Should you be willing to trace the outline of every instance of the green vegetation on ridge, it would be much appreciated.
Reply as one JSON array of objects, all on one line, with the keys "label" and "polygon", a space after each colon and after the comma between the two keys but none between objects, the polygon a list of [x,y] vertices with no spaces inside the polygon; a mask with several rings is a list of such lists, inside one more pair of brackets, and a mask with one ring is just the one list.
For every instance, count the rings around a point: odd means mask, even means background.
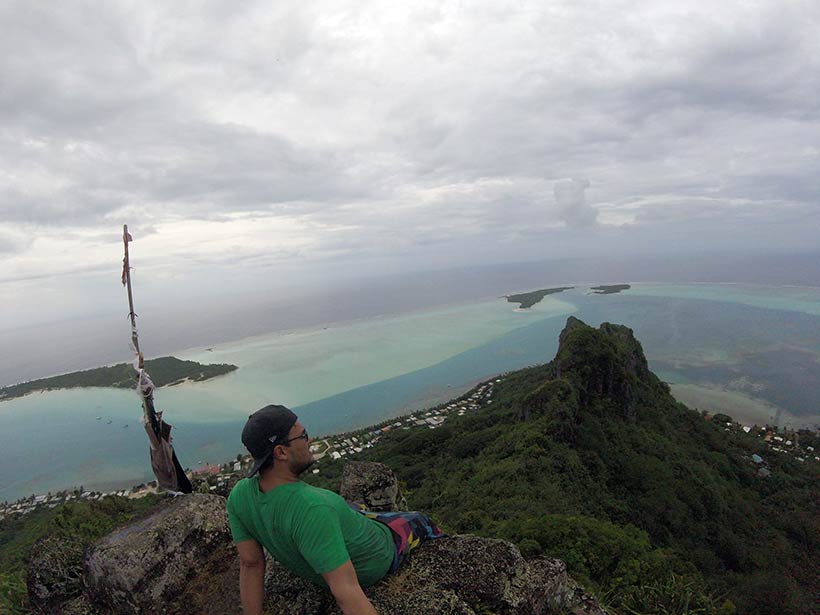
[{"label": "green vegetation on ridge", "polygon": [[[729,613],[758,614],[805,614],[820,610],[820,465],[769,452],[759,438],[735,432],[674,401],[665,385],[649,371],[640,345],[627,327],[605,324],[596,330],[570,317],[554,362],[508,374],[494,389],[492,405],[462,417],[453,417],[436,430],[398,430],[387,433],[377,448],[364,451],[358,458],[386,463],[398,474],[411,508],[428,512],[451,533],[472,533],[515,541],[526,555],[556,557],[566,561],[570,573],[600,596],[613,613]],[[343,463],[335,462],[310,481],[336,488]],[[765,479],[759,476],[751,454],[763,456],[772,474]]]},{"label": "green vegetation on ridge", "polygon": [[[38,391],[86,387],[135,388],[136,384],[133,366],[127,363],[121,363],[113,366],[102,367],[55,376],[4,387],[0,389],[0,402]],[[169,356],[144,361],[145,367],[156,387],[169,386],[189,380],[202,381],[237,370],[237,366],[228,364],[210,364],[206,365]]]}]

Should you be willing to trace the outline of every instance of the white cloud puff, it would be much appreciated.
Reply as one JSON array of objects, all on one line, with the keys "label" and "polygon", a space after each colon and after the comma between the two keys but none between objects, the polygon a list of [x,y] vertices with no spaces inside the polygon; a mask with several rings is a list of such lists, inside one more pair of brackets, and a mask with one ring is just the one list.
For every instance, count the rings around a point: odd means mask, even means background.
[{"label": "white cloud puff", "polygon": [[598,210],[586,203],[585,190],[590,187],[590,181],[583,179],[568,178],[555,181],[553,187],[554,195],[557,208],[557,214],[568,226],[577,227],[587,227],[596,225]]}]

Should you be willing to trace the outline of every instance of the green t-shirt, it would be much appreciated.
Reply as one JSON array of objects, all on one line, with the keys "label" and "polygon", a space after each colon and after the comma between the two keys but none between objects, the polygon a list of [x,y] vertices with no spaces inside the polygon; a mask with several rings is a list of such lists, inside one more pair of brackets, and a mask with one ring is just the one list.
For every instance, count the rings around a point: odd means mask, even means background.
[{"label": "green t-shirt", "polygon": [[264,546],[274,559],[301,577],[320,585],[327,586],[321,574],[334,570],[349,560],[353,563],[360,584],[365,587],[374,584],[387,573],[393,561],[395,549],[391,531],[387,526],[352,510],[340,496],[330,491],[312,486],[300,481],[280,486],[263,493],[259,489],[257,476],[237,482],[226,502],[234,544],[252,539]]}]

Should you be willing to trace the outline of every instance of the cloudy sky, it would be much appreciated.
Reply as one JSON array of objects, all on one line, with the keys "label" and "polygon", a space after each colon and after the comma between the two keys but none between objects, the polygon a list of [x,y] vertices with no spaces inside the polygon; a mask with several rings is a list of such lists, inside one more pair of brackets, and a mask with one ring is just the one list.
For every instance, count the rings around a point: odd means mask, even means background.
[{"label": "cloudy sky", "polygon": [[122,223],[133,231],[132,255],[143,293],[178,303],[263,288],[295,288],[356,276],[479,263],[512,262],[560,257],[722,250],[811,250],[820,228],[820,7],[816,0],[672,1],[366,2],[23,2],[0,3],[0,310],[0,329],[123,308],[119,279]]}]

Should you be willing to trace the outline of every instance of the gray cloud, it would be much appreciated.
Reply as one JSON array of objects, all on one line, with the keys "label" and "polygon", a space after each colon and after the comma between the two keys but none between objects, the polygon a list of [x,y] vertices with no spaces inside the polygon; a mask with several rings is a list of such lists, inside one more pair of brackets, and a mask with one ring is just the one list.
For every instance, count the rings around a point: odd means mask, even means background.
[{"label": "gray cloud", "polygon": [[0,229],[0,255],[7,254],[14,254],[22,252],[28,248],[31,243],[32,238],[13,232]]},{"label": "gray cloud", "polygon": [[565,223],[571,226],[588,226],[596,224],[597,210],[591,207],[586,202],[585,191],[590,185],[590,181],[583,179],[562,179],[554,183],[554,194],[556,203],[558,207],[558,214]]},{"label": "gray cloud", "polygon": [[[197,264],[260,267],[288,261],[313,265],[347,259],[409,268],[489,259],[510,261],[629,244],[663,252],[671,238],[714,236],[730,227],[737,246],[758,247],[762,227],[778,226],[782,245],[808,244],[809,230],[818,230],[820,92],[820,4],[792,0],[775,4],[691,2],[684,13],[674,1],[636,6],[628,2],[490,5],[425,2],[411,6],[306,2],[297,5],[148,3],[89,7],[71,2],[48,8],[17,1],[0,6],[5,35],[0,43],[0,179],[0,257],[14,280],[47,275],[49,255],[35,238],[63,236],[78,271],[99,270],[115,250],[119,226],[126,220],[144,237],[167,237],[187,222],[212,225],[208,250],[189,243],[156,255],[156,266],[175,257]],[[273,250],[253,234],[260,227],[270,230]]]}]

